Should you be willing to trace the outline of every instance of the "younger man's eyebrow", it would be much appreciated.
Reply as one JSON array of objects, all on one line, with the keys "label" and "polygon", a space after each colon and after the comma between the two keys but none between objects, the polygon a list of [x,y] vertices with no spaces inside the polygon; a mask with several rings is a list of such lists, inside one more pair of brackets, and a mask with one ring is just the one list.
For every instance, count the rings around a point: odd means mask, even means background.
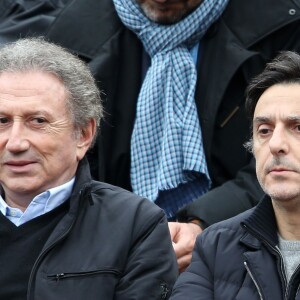
[{"label": "younger man's eyebrow", "polygon": [[296,120],[296,122],[300,121],[300,116],[296,115],[295,116],[291,116],[287,118],[287,120],[295,122]]},{"label": "younger man's eyebrow", "polygon": [[257,116],[259,117],[255,117],[253,120],[253,124],[262,123],[267,123],[271,121],[271,118],[270,117],[262,116]]},{"label": "younger man's eyebrow", "polygon": [[[271,117],[263,116],[258,116],[253,119],[253,124],[266,123],[268,123],[272,121],[272,118]],[[294,116],[288,116],[286,119],[286,121],[293,122],[300,122],[300,116],[296,115]]]}]

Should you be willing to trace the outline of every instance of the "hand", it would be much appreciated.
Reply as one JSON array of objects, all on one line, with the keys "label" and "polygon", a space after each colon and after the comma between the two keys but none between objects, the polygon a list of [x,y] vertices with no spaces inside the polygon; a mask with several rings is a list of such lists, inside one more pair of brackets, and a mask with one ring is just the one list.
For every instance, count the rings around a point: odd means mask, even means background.
[{"label": "hand", "polygon": [[197,235],[201,233],[202,229],[198,225],[191,223],[186,223],[170,222],[168,223],[174,250],[176,254],[179,272],[183,272],[187,268],[191,261],[192,253],[196,239]]}]

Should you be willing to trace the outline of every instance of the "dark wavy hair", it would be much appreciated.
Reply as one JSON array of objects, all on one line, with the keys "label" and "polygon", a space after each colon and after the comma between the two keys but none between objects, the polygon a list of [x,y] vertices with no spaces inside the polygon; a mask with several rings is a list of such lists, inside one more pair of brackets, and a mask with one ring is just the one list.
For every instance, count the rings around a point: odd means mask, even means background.
[{"label": "dark wavy hair", "polygon": [[282,52],[266,65],[264,71],[257,76],[253,78],[248,87],[246,91],[246,109],[250,118],[253,119],[255,108],[258,101],[262,94],[269,88],[277,84],[283,84],[300,83],[300,55],[295,52],[289,51]]}]

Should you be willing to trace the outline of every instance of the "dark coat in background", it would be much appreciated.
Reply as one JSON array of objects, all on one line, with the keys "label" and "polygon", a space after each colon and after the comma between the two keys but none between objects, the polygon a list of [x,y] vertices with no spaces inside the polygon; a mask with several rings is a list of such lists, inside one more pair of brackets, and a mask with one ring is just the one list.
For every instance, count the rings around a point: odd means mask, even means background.
[{"label": "dark coat in background", "polygon": [[[193,217],[201,218],[206,226],[225,219],[254,206],[263,194],[256,180],[253,157],[244,149],[243,144],[250,136],[250,123],[244,111],[245,89],[250,79],[264,68],[265,64],[281,50],[294,50],[300,52],[300,0],[231,0],[223,15],[210,29],[201,41],[198,58],[198,81],[195,99],[200,120],[209,172],[213,182],[212,190],[182,210],[179,215],[181,222]],[[44,33],[48,39],[70,49],[88,62],[101,90],[106,114],[96,146],[89,155],[93,175],[96,178],[130,190],[130,140],[134,122],[137,98],[142,82],[142,45],[134,34],[123,26],[115,11],[112,0],[69,0],[65,6],[57,12],[58,17],[51,24]],[[5,38],[13,38],[17,34],[13,30],[6,33]]]}]

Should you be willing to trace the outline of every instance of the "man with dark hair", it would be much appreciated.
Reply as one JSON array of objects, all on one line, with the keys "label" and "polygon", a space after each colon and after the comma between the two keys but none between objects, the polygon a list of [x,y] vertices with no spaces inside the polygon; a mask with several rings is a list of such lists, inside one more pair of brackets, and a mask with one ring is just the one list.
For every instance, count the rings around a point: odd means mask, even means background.
[{"label": "man with dark hair", "polygon": [[228,220],[213,225],[202,233],[198,238],[194,249],[192,262],[187,271],[181,274],[171,296],[171,300],[216,299],[270,299],[274,300],[287,299],[300,299],[299,289],[300,279],[300,150],[300,56],[293,52],[283,52],[267,65],[266,69],[251,82],[248,88],[246,104],[253,124],[253,131],[252,138],[247,146],[253,153],[256,160],[256,170],[258,181],[266,194],[256,207]]},{"label": "man with dark hair", "polygon": [[92,180],[85,154],[94,141],[102,113],[100,94],[89,68],[79,59],[60,47],[39,39],[24,39],[8,45],[0,49],[0,259],[0,299],[18,300],[97,299],[167,299],[177,274],[177,265],[164,213],[154,204],[120,188]]}]

